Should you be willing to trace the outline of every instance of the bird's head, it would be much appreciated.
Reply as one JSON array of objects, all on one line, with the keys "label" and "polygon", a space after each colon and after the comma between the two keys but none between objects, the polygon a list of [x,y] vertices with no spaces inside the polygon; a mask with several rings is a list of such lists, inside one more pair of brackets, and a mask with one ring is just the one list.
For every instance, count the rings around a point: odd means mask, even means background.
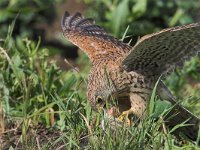
[{"label": "bird's head", "polygon": [[110,94],[109,90],[105,91],[94,89],[90,89],[92,90],[88,90],[87,97],[88,97],[88,101],[89,101],[93,109],[97,111],[101,111],[101,110],[106,108],[106,104],[109,103],[110,99]]},{"label": "bird's head", "polygon": [[127,118],[124,119],[124,116],[122,115],[123,111],[130,109],[130,104],[123,103],[117,100],[114,96],[110,94],[109,90],[105,91],[101,91],[97,90],[98,91],[94,91],[94,94],[90,93],[88,93],[88,99],[93,109],[94,110],[98,112],[103,114],[102,120],[101,123],[102,128],[106,127],[104,125],[105,118],[107,120],[110,126],[110,127],[115,128],[116,126],[124,124],[125,125],[129,126],[131,125],[131,121]]}]

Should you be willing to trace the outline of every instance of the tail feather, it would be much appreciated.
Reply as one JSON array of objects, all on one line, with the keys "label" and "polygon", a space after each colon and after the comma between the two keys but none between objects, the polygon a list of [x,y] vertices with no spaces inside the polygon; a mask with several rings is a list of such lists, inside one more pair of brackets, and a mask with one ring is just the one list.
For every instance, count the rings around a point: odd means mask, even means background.
[{"label": "tail feather", "polygon": [[161,99],[170,101],[174,106],[170,112],[169,112],[165,118],[166,124],[169,128],[172,128],[181,123],[185,122],[186,126],[181,127],[175,130],[174,133],[175,135],[179,136],[179,134],[183,134],[193,141],[196,141],[198,137],[199,128],[200,124],[200,119],[176,102],[176,99],[162,81],[161,81],[158,87],[157,92],[159,96]]},{"label": "tail feather", "polygon": [[199,128],[200,122],[199,118],[194,115],[180,105],[177,104],[169,113],[166,117],[166,124],[169,128],[173,128],[175,126],[184,122],[186,126],[180,127],[176,130],[175,129],[174,134],[179,135],[181,133],[183,134],[192,140],[195,141],[197,140]]}]

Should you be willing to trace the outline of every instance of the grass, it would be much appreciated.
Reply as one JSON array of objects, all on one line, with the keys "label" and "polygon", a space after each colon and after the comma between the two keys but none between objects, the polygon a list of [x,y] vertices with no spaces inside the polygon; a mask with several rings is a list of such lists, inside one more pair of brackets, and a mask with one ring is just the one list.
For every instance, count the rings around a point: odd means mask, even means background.
[{"label": "grass", "polygon": [[[50,60],[50,55],[48,49],[44,48],[40,48],[40,40],[36,43],[27,39],[16,38],[16,42],[11,39],[12,27],[11,25],[7,38],[0,43],[0,101],[4,115],[1,119],[4,121],[5,133],[0,139],[0,145],[3,150],[3,148],[44,149],[109,149],[174,149],[199,149],[197,145],[188,140],[185,141],[175,138],[165,126],[162,119],[162,115],[157,119],[152,115],[141,122],[135,127],[118,126],[115,130],[111,129],[106,119],[101,113],[93,112],[85,96],[86,88],[86,72],[76,72],[72,70],[67,71],[63,71],[58,68],[55,61]],[[166,82],[176,95],[184,88],[190,85],[182,81],[191,75],[195,81],[200,81],[199,74],[196,70],[199,66],[200,59],[197,57],[185,65],[184,70],[178,70],[168,78]],[[200,115],[199,105],[198,101],[200,97],[198,90],[190,87],[188,92],[193,94],[194,98],[183,100],[185,106],[193,111],[196,115]],[[167,104],[165,102],[155,101],[156,97],[155,93],[152,94],[150,109],[152,114],[155,114],[154,110],[159,114],[164,111],[158,109]],[[102,117],[104,121],[104,128],[102,128]]]}]

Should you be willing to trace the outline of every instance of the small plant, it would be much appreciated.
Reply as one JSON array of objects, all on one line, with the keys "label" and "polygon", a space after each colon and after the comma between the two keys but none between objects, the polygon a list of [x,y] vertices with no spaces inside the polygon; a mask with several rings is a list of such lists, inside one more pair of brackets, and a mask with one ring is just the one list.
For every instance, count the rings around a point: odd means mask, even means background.
[{"label": "small plant", "polygon": [[[49,127],[54,126],[61,131],[65,130],[69,130],[76,127],[79,122],[82,122],[79,114],[81,111],[84,115],[84,108],[86,104],[86,99],[79,97],[84,95],[83,92],[78,92],[80,84],[84,79],[78,74],[71,71],[63,72],[57,67],[56,62],[50,59],[48,49],[44,48],[39,48],[40,40],[36,43],[29,40],[27,38],[23,39],[17,38],[15,42],[10,38],[14,24],[14,22],[10,29],[7,38],[2,41],[0,49],[0,66],[1,74],[0,72],[1,82],[1,102],[5,116],[5,121],[6,127],[14,125],[14,128],[21,127],[17,129],[22,131],[22,141],[23,145],[28,146],[28,141],[30,137],[26,136],[29,132],[29,128],[42,124],[45,127]],[[80,85],[84,88],[84,84]]]}]

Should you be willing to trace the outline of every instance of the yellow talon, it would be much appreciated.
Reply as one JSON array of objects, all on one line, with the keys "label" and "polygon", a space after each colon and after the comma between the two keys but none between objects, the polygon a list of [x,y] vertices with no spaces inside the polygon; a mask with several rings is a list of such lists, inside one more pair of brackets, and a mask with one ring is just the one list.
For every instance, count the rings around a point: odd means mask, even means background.
[{"label": "yellow talon", "polygon": [[122,112],[122,114],[118,117],[118,121],[126,123],[125,124],[125,125],[130,126],[131,124],[131,122],[129,118],[128,117],[128,116],[130,112],[129,111],[126,111]]}]

